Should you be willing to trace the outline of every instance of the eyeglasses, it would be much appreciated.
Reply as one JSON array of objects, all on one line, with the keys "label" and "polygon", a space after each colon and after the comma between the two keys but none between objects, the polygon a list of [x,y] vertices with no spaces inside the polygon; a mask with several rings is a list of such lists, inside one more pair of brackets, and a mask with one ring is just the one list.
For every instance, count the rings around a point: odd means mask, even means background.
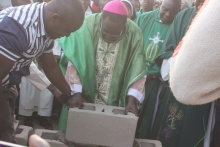
[{"label": "eyeglasses", "polygon": [[111,41],[116,41],[122,34],[124,29],[122,29],[119,35],[117,35],[105,32],[103,29],[101,20],[100,23],[100,27],[101,25],[100,29],[101,33],[105,36],[103,37],[108,36],[108,41],[113,42]]}]

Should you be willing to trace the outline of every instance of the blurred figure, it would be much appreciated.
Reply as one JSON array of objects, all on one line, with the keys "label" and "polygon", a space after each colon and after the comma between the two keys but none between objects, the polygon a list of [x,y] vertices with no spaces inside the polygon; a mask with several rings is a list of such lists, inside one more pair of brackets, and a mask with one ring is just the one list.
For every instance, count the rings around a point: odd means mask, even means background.
[{"label": "blurred figure", "polygon": [[88,0],[81,0],[82,3],[84,7],[85,13],[85,15],[89,15],[94,13],[93,9],[91,8],[90,3],[92,1]]},{"label": "blurred figure", "polygon": [[99,13],[100,12],[99,9],[99,0],[91,0],[91,1],[90,5],[94,13]]},{"label": "blurred figure", "polygon": [[135,16],[137,15],[133,16],[134,14],[134,9],[132,3],[128,0],[121,0],[125,5],[127,7],[128,11],[128,18],[132,20],[133,20],[137,17]]},{"label": "blurred figure", "polygon": [[[169,142],[167,139],[163,139],[166,143],[170,142],[170,146],[181,147],[190,146],[205,147],[210,145],[203,145],[207,142],[210,143],[210,141],[206,141],[206,137],[211,135],[207,128],[208,120],[209,118],[210,104],[202,105],[198,106],[194,105],[185,105],[176,100],[177,97],[174,96],[171,90],[170,85],[171,81],[168,81],[173,77],[170,74],[170,63],[171,65],[176,61],[172,56],[174,51],[178,46],[182,44],[182,39],[187,37],[185,35],[189,28],[191,23],[195,19],[196,15],[199,10],[199,6],[191,7],[179,12],[175,18],[171,26],[169,34],[168,33],[167,39],[164,43],[163,47],[156,59],[158,67],[161,67],[161,71],[160,71],[164,86],[163,85],[161,94],[160,98],[165,102],[161,102],[159,108],[161,112],[164,112],[164,116],[168,119],[172,109],[176,108],[178,113],[182,115],[182,119],[177,120],[174,122],[180,126],[173,130],[168,127],[169,123],[164,120],[162,123],[160,116],[158,114],[157,120],[161,121],[162,128],[166,128],[164,132],[172,131],[174,134],[170,137]],[[185,72],[187,74],[175,83],[180,87],[184,85],[183,83],[191,83],[189,82],[195,83],[196,80],[194,80],[196,76],[191,74],[185,67],[188,65],[185,63],[183,67],[179,66],[179,73],[174,76],[178,76]],[[189,92],[181,89],[184,98],[191,100],[193,99],[192,95],[189,95]],[[187,86],[190,90],[191,89],[193,93],[196,91],[196,88],[192,88],[192,86]],[[192,53],[195,48],[191,47],[189,53]],[[201,84],[194,84],[200,88]],[[191,80],[187,79],[188,76],[193,78]],[[198,62],[192,61],[193,64]],[[187,57],[187,61],[189,61],[188,56]],[[190,2],[187,4],[190,6]],[[199,62],[203,62],[200,59]],[[168,94],[170,96],[164,96]],[[199,28],[201,27],[195,26]],[[196,69],[197,71],[200,69]],[[198,0],[201,1],[205,0]],[[180,58],[185,59],[186,58]]]},{"label": "blurred figure", "polygon": [[141,8],[136,14],[137,17],[146,12],[152,11],[153,9],[154,4],[154,0],[143,0],[139,1],[141,2]]},{"label": "blurred figure", "polygon": [[[136,18],[136,12],[134,7],[134,3],[133,5],[132,1],[135,1],[136,4],[136,0],[128,0],[130,3],[131,1],[131,3],[133,7],[133,13],[131,17],[131,21],[132,19],[134,21]],[[139,3],[139,0],[138,1]]]},{"label": "blurred figure", "polygon": [[141,6],[140,1],[138,0],[129,0],[132,4],[134,8],[135,13],[139,11]]},{"label": "blurred figure", "polygon": [[189,8],[190,6],[186,0],[182,0],[181,9],[182,10]]},{"label": "blurred figure", "polygon": [[[175,139],[176,134],[172,135],[173,133],[175,131],[171,130],[172,134],[166,133],[165,127],[161,131],[161,122],[165,122],[169,123],[171,122],[166,120],[163,116],[164,111],[159,111],[159,107],[163,100],[159,98],[160,88],[163,83],[160,77],[160,68],[157,64],[155,60],[163,46],[166,39],[169,33],[171,25],[176,15],[180,10],[181,2],[178,0],[164,0],[159,8],[153,11],[145,13],[139,16],[135,21],[140,28],[143,34],[144,38],[144,48],[145,62],[147,66],[148,71],[147,73],[147,77],[145,85],[145,99],[141,107],[141,112],[140,114],[136,131],[136,137],[146,139],[150,139],[161,140],[163,147],[178,147],[175,145],[169,145],[169,141]],[[176,127],[175,124],[172,124],[171,127]],[[166,135],[171,138],[166,139]],[[160,94],[163,96],[167,96],[168,95]],[[172,108],[174,109],[177,107],[173,106]],[[180,120],[182,116],[180,114]],[[166,102],[163,103],[166,104]],[[158,112],[157,110],[158,107]]]},{"label": "blurred figure", "polygon": [[153,9],[156,9],[160,7],[162,3],[161,0],[154,0],[154,4]]}]

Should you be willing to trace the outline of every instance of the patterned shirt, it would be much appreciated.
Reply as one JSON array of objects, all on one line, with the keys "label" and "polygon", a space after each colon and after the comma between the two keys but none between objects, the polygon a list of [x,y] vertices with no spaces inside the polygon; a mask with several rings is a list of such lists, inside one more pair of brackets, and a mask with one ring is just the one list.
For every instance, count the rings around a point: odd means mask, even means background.
[{"label": "patterned shirt", "polygon": [[44,26],[43,17],[43,8],[46,3],[39,4],[38,2],[34,4],[16,7],[12,7],[4,10],[0,12],[0,54],[11,60],[15,62],[9,74],[4,78],[2,82],[2,86],[6,86],[20,83],[21,77],[29,74],[29,67],[32,61],[37,57],[44,53],[48,53],[52,52],[52,48],[54,43],[52,39],[47,36]]}]

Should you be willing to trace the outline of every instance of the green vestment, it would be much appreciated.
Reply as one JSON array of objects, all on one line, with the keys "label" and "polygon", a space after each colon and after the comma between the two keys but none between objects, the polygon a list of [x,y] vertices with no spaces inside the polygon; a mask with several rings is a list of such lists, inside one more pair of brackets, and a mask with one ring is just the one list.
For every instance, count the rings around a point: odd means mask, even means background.
[{"label": "green vestment", "polygon": [[159,14],[159,9],[156,9],[156,10],[149,12],[147,12],[143,14],[135,20],[135,21],[142,31],[143,32],[144,40],[144,48],[145,58],[148,69],[148,74],[158,75],[160,70],[160,69],[155,63],[155,59],[160,51],[162,46],[168,35],[170,24],[165,24],[160,21]]},{"label": "green vestment", "polygon": [[[145,131],[149,133],[147,138],[152,139],[161,140],[163,147],[202,147],[209,115],[210,104],[203,105],[199,106],[189,106],[179,103],[175,98],[172,93],[168,82],[164,82],[162,86],[162,90],[159,97],[159,103],[158,108],[154,122],[151,131],[149,128]],[[167,59],[171,57],[174,50],[177,46],[184,36],[192,20],[196,14],[196,9],[197,8],[194,7],[181,11],[176,17],[172,23],[168,38],[165,42],[156,59],[157,65],[160,67],[163,59]],[[145,137],[143,132],[140,131],[140,137]]]},{"label": "green vestment", "polygon": [[[62,38],[58,40],[63,50],[65,55],[61,61],[61,69],[65,75],[66,66],[69,59],[74,66],[75,66],[78,73],[79,73],[80,79],[83,89],[82,93],[88,102],[94,103],[95,94],[100,91],[96,91],[98,85],[96,80],[97,80],[98,67],[103,67],[97,65],[101,61],[105,62],[105,60],[97,60],[97,56],[102,56],[102,59],[112,59],[110,58],[103,58],[106,56],[110,56],[115,51],[108,47],[106,48],[108,49],[103,51],[102,45],[100,45],[101,37],[100,26],[100,22],[101,14],[92,14],[94,15],[87,16],[83,25],[77,32],[73,33],[67,38]],[[106,103],[107,105],[111,105],[124,107],[126,103],[126,97],[129,86],[141,78],[146,74],[146,67],[143,52],[143,39],[142,34],[140,30],[136,24],[129,20],[128,20],[126,24],[125,30],[123,34],[114,46],[118,47],[116,60],[115,63],[110,83],[109,82],[110,86]],[[67,111],[68,113],[66,106],[64,106],[61,115],[58,127],[58,130],[65,131],[66,127]],[[111,47],[111,44],[107,45]],[[105,45],[107,43],[102,43]]]},{"label": "green vestment", "polygon": [[150,136],[150,130],[153,118],[155,104],[158,90],[160,83],[159,74],[160,76],[160,67],[155,63],[155,59],[160,51],[164,42],[167,38],[170,27],[171,24],[165,24],[160,21],[159,14],[159,9],[149,12],[147,12],[143,14],[135,20],[135,21],[141,29],[144,35],[144,47],[145,59],[148,70],[147,74],[155,75],[153,79],[149,80],[145,83],[145,99],[142,104],[141,111],[138,122],[136,136],[139,138],[149,138]]}]

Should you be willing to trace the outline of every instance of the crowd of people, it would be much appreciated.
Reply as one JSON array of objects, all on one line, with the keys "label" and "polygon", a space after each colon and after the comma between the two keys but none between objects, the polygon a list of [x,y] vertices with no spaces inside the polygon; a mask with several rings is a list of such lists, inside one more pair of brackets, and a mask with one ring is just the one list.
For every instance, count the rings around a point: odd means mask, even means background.
[{"label": "crowd of people", "polygon": [[[23,119],[24,125],[33,127],[34,115],[37,110],[39,124],[46,129],[55,129],[65,133],[67,123],[68,109],[74,107],[82,108],[84,102],[124,107],[126,113],[131,112],[139,117],[135,136],[136,138],[157,140],[161,141],[163,147],[209,147],[219,147],[220,143],[217,138],[219,131],[218,124],[219,118],[217,116],[214,131],[212,126],[213,122],[212,118],[219,113],[220,106],[210,102],[199,103],[203,105],[187,105],[178,101],[170,86],[170,66],[173,61],[173,53],[183,39],[190,26],[205,1],[203,0],[108,0],[25,0],[0,0],[0,75],[2,82],[0,89],[0,140],[15,143],[13,123],[15,119]],[[52,115],[56,116],[56,129],[51,120]],[[37,136],[33,136],[31,140],[30,145]],[[45,147],[50,146],[46,143]]]}]

